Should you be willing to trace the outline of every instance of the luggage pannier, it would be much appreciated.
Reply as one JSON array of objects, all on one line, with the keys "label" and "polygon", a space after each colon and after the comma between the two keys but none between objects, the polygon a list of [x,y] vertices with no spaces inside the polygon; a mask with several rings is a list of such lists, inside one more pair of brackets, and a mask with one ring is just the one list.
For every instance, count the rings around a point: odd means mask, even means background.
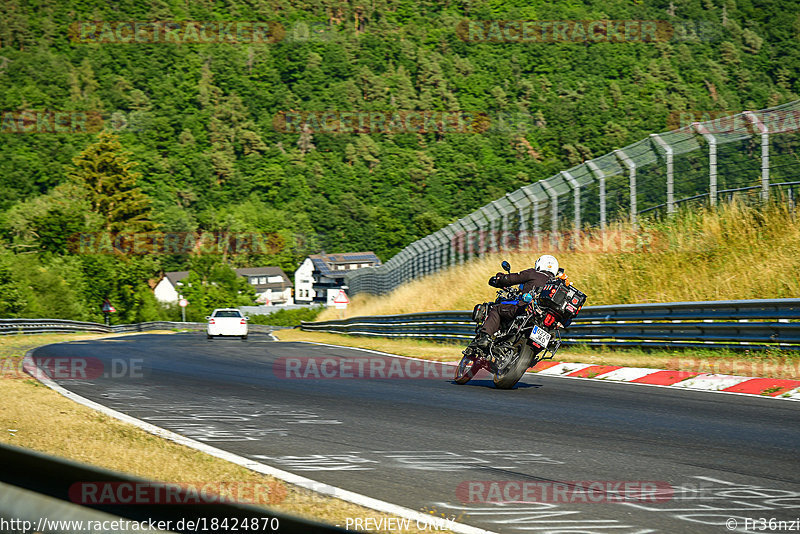
[{"label": "luggage pannier", "polygon": [[483,323],[488,315],[490,303],[480,303],[475,306],[472,313],[472,320],[478,323]]},{"label": "luggage pannier", "polygon": [[559,316],[562,322],[568,319],[574,318],[579,312],[586,300],[586,295],[573,286],[567,286],[563,279],[555,279],[541,288],[538,300],[540,306],[553,312]]}]

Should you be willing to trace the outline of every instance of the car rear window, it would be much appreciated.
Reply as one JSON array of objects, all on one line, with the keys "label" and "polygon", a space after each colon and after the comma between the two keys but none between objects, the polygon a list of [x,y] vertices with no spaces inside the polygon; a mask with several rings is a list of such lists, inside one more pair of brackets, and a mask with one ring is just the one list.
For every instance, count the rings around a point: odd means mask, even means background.
[{"label": "car rear window", "polygon": [[230,311],[224,310],[226,311],[218,311],[214,313],[214,317],[227,317],[238,318],[242,317],[240,312],[238,311]]}]

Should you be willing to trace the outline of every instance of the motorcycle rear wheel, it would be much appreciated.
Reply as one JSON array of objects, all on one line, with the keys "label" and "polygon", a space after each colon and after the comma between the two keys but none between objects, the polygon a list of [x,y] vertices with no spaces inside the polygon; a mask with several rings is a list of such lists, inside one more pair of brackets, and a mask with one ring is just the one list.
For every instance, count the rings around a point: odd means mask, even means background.
[{"label": "motorcycle rear wheel", "polygon": [[508,367],[502,373],[498,372],[494,374],[493,381],[495,385],[498,389],[511,389],[522,377],[528,368],[533,365],[537,352],[526,343],[523,343],[520,353],[517,359]]},{"label": "motorcycle rear wheel", "polygon": [[477,357],[474,356],[464,355],[456,368],[455,372],[454,381],[458,384],[465,384],[471,380],[480,369],[480,365]]}]

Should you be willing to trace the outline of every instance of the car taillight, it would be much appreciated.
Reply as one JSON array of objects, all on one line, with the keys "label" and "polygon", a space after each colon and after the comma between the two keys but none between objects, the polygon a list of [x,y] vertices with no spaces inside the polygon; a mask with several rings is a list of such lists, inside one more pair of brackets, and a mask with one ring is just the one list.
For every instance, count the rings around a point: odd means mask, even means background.
[{"label": "car taillight", "polygon": [[242,320],[241,318],[240,324],[247,324],[246,320],[243,318]]},{"label": "car taillight", "polygon": [[544,326],[545,326],[549,327],[553,325],[556,319],[554,315],[550,313],[547,313],[545,317],[543,322]]},{"label": "car taillight", "polygon": [[213,318],[209,319],[209,324],[213,324],[211,325],[215,324],[215,322]]}]

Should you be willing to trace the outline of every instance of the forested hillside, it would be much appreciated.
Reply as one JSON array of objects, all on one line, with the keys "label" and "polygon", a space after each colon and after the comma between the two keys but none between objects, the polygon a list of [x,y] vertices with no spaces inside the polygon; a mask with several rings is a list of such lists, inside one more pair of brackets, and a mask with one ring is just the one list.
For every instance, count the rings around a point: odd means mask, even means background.
[{"label": "forested hillside", "polygon": [[[411,242],[515,188],[669,127],[670,113],[689,110],[732,112],[761,108],[797,99],[800,92],[800,13],[795,0],[642,0],[417,2],[412,0],[316,1],[81,2],[4,0],[0,8],[0,108],[4,113],[0,143],[0,315],[99,318],[98,300],[110,295],[125,321],[160,316],[146,283],[161,271],[196,267],[197,258],[186,254],[129,256],[75,254],[69,247],[69,236],[91,231],[258,232],[273,235],[267,253],[225,256],[232,266],[275,264],[292,271],[305,254],[320,251],[374,250],[384,261]],[[655,42],[527,42],[506,38],[476,39],[464,30],[464,20],[603,20],[656,20],[680,30]],[[289,132],[278,126],[283,113],[435,111],[474,113],[488,119],[483,128],[457,132],[359,133]],[[119,37],[81,32],[81,21],[269,21],[273,37],[262,42],[125,42]],[[27,132],[9,111],[77,111],[102,117],[104,127],[116,134]],[[91,173],[109,153],[117,174],[112,184]]]}]

